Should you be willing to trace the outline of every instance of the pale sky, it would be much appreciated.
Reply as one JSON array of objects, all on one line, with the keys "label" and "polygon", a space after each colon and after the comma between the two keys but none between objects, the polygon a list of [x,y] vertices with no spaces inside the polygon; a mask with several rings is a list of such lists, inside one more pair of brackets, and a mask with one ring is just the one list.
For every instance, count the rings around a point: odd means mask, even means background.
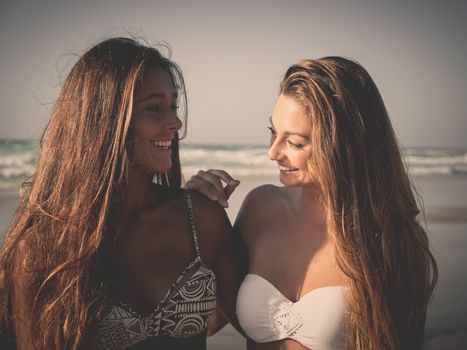
[{"label": "pale sky", "polygon": [[78,55],[100,39],[128,34],[144,37],[149,43],[168,42],[172,48],[172,58],[181,65],[186,80],[189,103],[189,121],[187,141],[196,143],[266,144],[268,120],[276,97],[281,76],[289,65],[302,58],[316,58],[327,55],[339,55],[356,59],[369,71],[381,91],[401,144],[410,147],[467,147],[467,39],[467,1],[353,1],[349,0],[283,1],[223,1],[219,0],[175,1],[142,0],[128,1],[72,1],[46,0],[42,1],[0,0],[0,138],[39,138],[61,84]]}]

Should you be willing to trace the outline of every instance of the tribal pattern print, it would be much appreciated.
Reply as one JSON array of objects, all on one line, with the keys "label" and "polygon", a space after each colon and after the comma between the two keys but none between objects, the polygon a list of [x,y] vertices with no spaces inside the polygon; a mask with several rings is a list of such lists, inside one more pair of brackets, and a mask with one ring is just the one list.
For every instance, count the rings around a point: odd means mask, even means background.
[{"label": "tribal pattern print", "polygon": [[[122,303],[113,307],[109,313],[99,322],[93,347],[97,349],[126,349],[149,337],[166,336],[177,338],[193,337],[205,331],[211,318],[215,314],[216,304],[216,278],[212,271],[201,263],[197,270],[168,301],[167,298],[177,286],[179,281],[184,278],[185,273],[180,276],[167,293],[157,308],[147,317],[141,317],[128,306]],[[185,271],[189,271],[190,266]]]}]

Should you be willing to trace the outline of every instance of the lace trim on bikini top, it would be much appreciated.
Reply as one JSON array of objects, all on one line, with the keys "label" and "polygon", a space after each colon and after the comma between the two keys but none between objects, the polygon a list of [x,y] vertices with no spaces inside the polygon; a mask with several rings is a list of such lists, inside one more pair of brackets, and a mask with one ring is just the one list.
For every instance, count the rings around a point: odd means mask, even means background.
[{"label": "lace trim on bikini top", "polygon": [[[199,248],[191,198],[189,193],[185,192],[196,257],[179,276],[165,294],[158,305],[148,317],[141,316],[130,307],[122,302],[117,303],[104,318],[100,321],[96,330],[96,335],[93,348],[102,349],[126,349],[150,337],[167,336],[175,338],[184,338],[193,337],[200,334],[206,330],[210,319],[214,315],[216,307],[216,278],[212,270],[205,266],[201,259]],[[187,279],[186,274],[193,269],[198,263],[198,269]]]}]

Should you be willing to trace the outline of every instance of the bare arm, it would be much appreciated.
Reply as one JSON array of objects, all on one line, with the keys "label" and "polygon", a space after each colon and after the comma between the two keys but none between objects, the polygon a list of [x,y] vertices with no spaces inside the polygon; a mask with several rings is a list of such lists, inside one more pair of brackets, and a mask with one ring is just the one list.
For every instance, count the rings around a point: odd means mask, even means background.
[{"label": "bare arm", "polygon": [[237,251],[237,247],[235,243],[235,238],[229,222],[229,230],[222,236],[219,252],[216,256],[214,263],[214,268],[218,281],[218,293],[219,309],[220,313],[217,317],[216,322],[211,329],[211,333],[224,327],[228,320],[238,332],[245,335],[239,324],[236,314],[236,299],[241,282],[243,278],[239,267],[239,260],[246,258],[241,253]]},{"label": "bare arm", "polygon": [[32,287],[32,273],[26,269],[26,258],[30,250],[29,245],[24,241],[20,241],[16,250],[14,258],[14,263],[12,281],[11,299],[12,321],[16,342],[16,348],[19,350],[33,349],[33,344],[32,327],[33,323],[32,312],[34,300],[34,295]]},{"label": "bare arm", "polygon": [[[223,243],[223,251],[219,255],[219,263],[228,265],[223,268],[231,271],[235,270],[236,279],[235,286],[228,289],[231,291],[235,290],[234,296],[230,295],[226,299],[235,301],[234,305],[227,306],[231,309],[235,310],[236,306],[236,296],[241,283],[248,271],[248,255],[241,231],[244,210],[240,210],[231,235],[226,238]],[[219,309],[207,334],[211,335],[223,328],[228,322],[222,311]],[[243,336],[247,337],[240,325],[232,324]],[[238,321],[235,314],[235,322],[239,322]],[[244,209],[245,205],[241,207]],[[225,275],[222,272],[221,275]]]},{"label": "bare arm", "polygon": [[[241,235],[234,230],[233,236],[228,243],[227,239],[224,243],[226,247],[219,255],[220,256],[217,260],[217,269],[221,270],[217,273],[222,276],[225,276],[224,270],[233,271],[236,276],[231,276],[230,279],[235,281],[233,286],[231,288],[227,287],[231,291],[235,291],[234,295],[225,296],[227,300],[232,300],[236,301],[236,295],[238,294],[238,288],[246,273],[247,273],[248,261],[246,250]],[[208,331],[208,336],[211,336],[223,328],[228,322],[222,310],[223,308],[221,307],[217,309],[216,315],[211,320]],[[245,336],[239,324],[238,327],[234,325],[234,326],[241,334]],[[228,305],[227,308],[235,310],[236,306],[236,302],[234,305]],[[235,314],[235,322],[239,322],[238,321]],[[227,284],[232,284],[231,282],[227,282]]]},{"label": "bare arm", "polygon": [[210,327],[208,331],[210,335],[221,329],[229,321],[239,332],[243,334],[238,322],[236,315],[236,298],[241,281],[241,277],[235,256],[234,237],[229,219],[224,209],[217,203],[196,192],[192,193],[193,202],[195,209],[195,219],[199,228],[200,252],[215,274],[217,281],[217,310],[216,314],[210,323]]}]

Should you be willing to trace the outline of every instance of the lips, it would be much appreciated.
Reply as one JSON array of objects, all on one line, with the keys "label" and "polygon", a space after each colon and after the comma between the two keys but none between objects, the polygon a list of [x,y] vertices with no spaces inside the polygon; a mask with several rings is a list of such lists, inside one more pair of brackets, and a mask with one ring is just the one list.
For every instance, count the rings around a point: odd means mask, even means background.
[{"label": "lips", "polygon": [[153,146],[154,146],[159,149],[163,150],[167,150],[171,149],[171,145],[172,141],[170,140],[155,140],[151,142]]},{"label": "lips", "polygon": [[285,166],[279,164],[278,167],[281,172],[292,172],[300,170],[298,168],[294,168]]}]

